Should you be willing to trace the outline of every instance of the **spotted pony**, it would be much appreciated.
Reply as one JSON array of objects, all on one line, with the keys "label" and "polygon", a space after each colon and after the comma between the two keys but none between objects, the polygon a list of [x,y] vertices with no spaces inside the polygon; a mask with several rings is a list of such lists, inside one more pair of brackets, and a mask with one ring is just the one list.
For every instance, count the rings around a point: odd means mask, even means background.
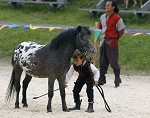
[{"label": "spotted pony", "polygon": [[62,107],[63,111],[69,111],[69,110],[66,105],[65,94],[65,76],[69,69],[70,65],[70,61],[72,56],[76,49],[80,50],[84,53],[88,52],[89,53],[93,53],[96,51],[91,43],[90,32],[89,28],[81,26],[76,27],[78,28],[71,28],[66,30],[62,32],[57,36],[48,44],[44,45],[40,45],[34,42],[24,42],[17,46],[14,51],[13,54],[12,59],[12,63],[13,69],[10,82],[6,93],[6,100],[9,101],[15,91],[16,95],[15,108],[19,108],[19,100],[20,84],[20,80],[23,70],[25,73],[25,77],[23,81],[22,102],[24,107],[28,107],[26,96],[26,92],[28,85],[32,78],[32,76],[42,78],[48,78],[48,97],[47,112],[52,112],[51,105],[51,101],[53,96],[54,84],[55,80],[57,79],[59,86],[62,103]]},{"label": "spotted pony", "polygon": [[30,73],[27,72],[31,70],[36,66],[36,63],[33,63],[32,60],[34,59],[35,55],[35,53],[39,50],[44,47],[44,45],[40,45],[34,42],[28,41],[30,42],[24,42],[17,46],[17,47],[14,51],[14,63],[19,63],[20,67],[27,73],[32,76]]}]

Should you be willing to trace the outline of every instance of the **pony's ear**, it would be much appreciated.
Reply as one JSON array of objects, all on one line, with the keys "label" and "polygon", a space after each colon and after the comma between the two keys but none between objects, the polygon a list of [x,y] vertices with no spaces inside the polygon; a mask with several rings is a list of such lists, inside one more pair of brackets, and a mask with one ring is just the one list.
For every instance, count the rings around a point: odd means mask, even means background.
[{"label": "pony's ear", "polygon": [[81,31],[82,27],[83,26],[78,26],[77,29],[77,33],[79,33]]},{"label": "pony's ear", "polygon": [[84,26],[83,29],[86,30],[89,35],[91,35],[91,32],[90,27],[86,26]]},{"label": "pony's ear", "polygon": [[89,30],[89,27],[87,26],[82,27],[87,30]]}]

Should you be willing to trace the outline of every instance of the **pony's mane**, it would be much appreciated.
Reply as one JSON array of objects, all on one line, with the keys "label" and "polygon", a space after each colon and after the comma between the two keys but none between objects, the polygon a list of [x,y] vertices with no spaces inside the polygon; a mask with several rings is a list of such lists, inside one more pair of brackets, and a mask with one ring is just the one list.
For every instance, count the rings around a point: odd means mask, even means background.
[{"label": "pony's mane", "polygon": [[52,39],[51,43],[50,44],[50,48],[53,49],[57,49],[60,45],[65,44],[68,42],[72,42],[70,41],[73,40],[75,36],[76,35],[75,30],[74,28],[70,28],[66,30],[65,30],[59,34],[59,35]]}]

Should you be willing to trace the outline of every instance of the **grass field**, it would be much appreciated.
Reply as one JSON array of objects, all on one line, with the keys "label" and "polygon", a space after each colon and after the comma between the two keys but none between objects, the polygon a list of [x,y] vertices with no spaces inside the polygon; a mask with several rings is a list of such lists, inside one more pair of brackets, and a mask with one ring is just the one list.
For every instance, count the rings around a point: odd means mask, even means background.
[{"label": "grass field", "polygon": [[150,45],[150,36],[146,35],[142,34],[144,35],[135,36],[134,38],[132,35],[125,34],[127,35],[124,35],[122,39],[120,41],[120,45],[119,49],[120,55],[120,63],[122,67],[122,71],[125,72],[132,72],[133,70],[137,73],[135,74],[142,74],[142,71],[145,71],[145,75],[146,73],[148,74],[150,70],[150,51],[149,53]]},{"label": "grass field", "polygon": [[[0,20],[2,21],[17,22],[22,22],[34,24],[47,24],[66,25],[75,26],[80,25],[93,26],[94,28],[94,22],[99,20],[100,13],[96,18],[91,18],[87,12],[82,12],[77,9],[80,8],[86,7],[90,8],[94,8],[97,2],[97,0],[83,0],[75,1],[77,0],[72,0],[69,4],[53,12],[49,7],[48,5],[39,5],[27,4],[20,6],[16,9],[11,10],[8,6],[8,4],[6,3],[1,3],[0,6],[1,10],[0,11]],[[146,35],[141,35],[133,37],[133,36],[129,34],[125,34],[120,40],[120,45],[119,49],[120,55],[120,62],[122,69],[123,73],[134,72],[139,72],[144,71],[147,75],[150,71],[150,55],[149,51],[150,47],[150,36]],[[20,43],[24,41],[33,41],[37,42],[41,44],[45,44],[51,41],[51,39],[60,33],[62,31],[54,31],[50,32],[47,30],[24,30],[23,27],[19,27],[21,28],[16,28],[10,29],[6,28],[2,30],[0,30],[0,58],[10,57],[14,48]],[[138,18],[132,14],[120,14],[123,19],[125,24],[127,28],[140,29],[150,29],[150,15],[148,15],[143,18]]]},{"label": "grass field", "polygon": [[[84,11],[80,11],[79,8],[95,8],[95,7],[98,2],[98,0],[71,0],[71,2],[67,5],[66,5],[55,11],[51,10],[49,6],[50,5],[36,4],[24,4],[15,9],[11,9],[8,7],[8,3],[1,3],[0,6],[1,10],[0,11],[0,20],[5,21],[22,22],[38,24],[48,24],[67,25],[83,25],[94,26],[94,22],[97,21],[99,21],[100,13],[97,17],[93,18],[86,12]],[[146,16],[142,18],[138,18],[136,15],[132,14],[126,14],[120,13],[120,14],[124,21],[127,27],[130,28],[149,29],[150,25],[150,15],[144,15]],[[123,9],[121,6],[122,2],[119,2],[119,6]]]}]

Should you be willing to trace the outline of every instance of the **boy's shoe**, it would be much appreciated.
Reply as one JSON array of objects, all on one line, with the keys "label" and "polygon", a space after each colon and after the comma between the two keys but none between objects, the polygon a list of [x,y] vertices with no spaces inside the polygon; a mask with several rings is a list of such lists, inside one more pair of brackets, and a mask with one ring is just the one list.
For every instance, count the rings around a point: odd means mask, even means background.
[{"label": "boy's shoe", "polygon": [[119,87],[120,85],[118,82],[116,85],[115,83],[115,88]]},{"label": "boy's shoe", "polygon": [[80,102],[76,103],[74,107],[73,108],[69,108],[69,110],[80,110],[80,108],[82,100]]},{"label": "boy's shoe", "polygon": [[84,112],[92,113],[90,112],[94,112],[93,105],[93,103],[89,103],[88,106],[87,110]]},{"label": "boy's shoe", "polygon": [[104,76],[105,77],[100,77],[98,83],[99,81],[99,85],[103,85],[106,84],[106,77]]}]

